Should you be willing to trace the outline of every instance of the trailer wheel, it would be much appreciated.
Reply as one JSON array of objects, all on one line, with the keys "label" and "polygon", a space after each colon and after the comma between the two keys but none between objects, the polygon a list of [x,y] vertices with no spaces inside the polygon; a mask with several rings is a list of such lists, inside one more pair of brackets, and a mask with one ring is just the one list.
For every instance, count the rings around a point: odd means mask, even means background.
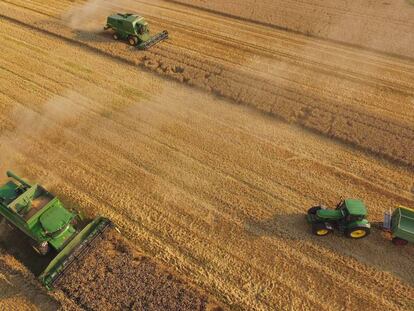
[{"label": "trailer wheel", "polygon": [[365,237],[369,235],[370,233],[370,229],[365,227],[356,227],[347,231],[347,235],[349,238],[356,239],[360,239]]},{"label": "trailer wheel", "polygon": [[118,33],[114,33],[113,35],[113,39],[115,40],[119,40],[119,34]]},{"label": "trailer wheel", "polygon": [[318,236],[324,236],[328,235],[331,231],[324,223],[314,223],[312,226],[312,230],[313,234],[317,235]]},{"label": "trailer wheel", "polygon": [[136,46],[138,43],[138,38],[135,36],[129,36],[128,39],[129,44],[132,46]]},{"label": "trailer wheel", "polygon": [[396,237],[392,239],[392,243],[397,246],[403,246],[407,244],[408,242],[409,241]]}]

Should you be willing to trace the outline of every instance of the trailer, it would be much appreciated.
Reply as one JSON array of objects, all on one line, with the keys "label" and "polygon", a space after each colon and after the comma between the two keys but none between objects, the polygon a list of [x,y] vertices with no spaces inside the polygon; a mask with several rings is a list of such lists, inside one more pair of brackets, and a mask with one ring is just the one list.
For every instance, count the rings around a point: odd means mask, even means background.
[{"label": "trailer", "polygon": [[410,243],[414,243],[414,209],[402,206],[398,206],[392,213],[389,212],[385,213],[383,226],[384,230],[390,232],[391,234],[393,244],[398,245],[405,245],[410,242]]}]

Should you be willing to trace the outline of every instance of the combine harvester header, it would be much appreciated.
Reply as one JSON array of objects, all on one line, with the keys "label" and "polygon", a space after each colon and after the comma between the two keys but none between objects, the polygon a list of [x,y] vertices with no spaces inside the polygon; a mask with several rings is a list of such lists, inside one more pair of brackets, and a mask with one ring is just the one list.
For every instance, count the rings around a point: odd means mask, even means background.
[{"label": "combine harvester header", "polygon": [[38,278],[41,282],[48,290],[52,290],[56,281],[63,276],[67,268],[73,263],[84,255],[91,248],[94,241],[107,229],[113,226],[112,222],[108,219],[100,216],[82,228],[80,228],[81,218],[79,214],[68,210],[62,204],[59,199],[37,184],[31,185],[8,170],[7,176],[11,178],[7,183],[0,187],[0,218],[3,216],[7,221],[31,238],[33,247],[40,255],[45,255],[52,251],[58,253]]}]

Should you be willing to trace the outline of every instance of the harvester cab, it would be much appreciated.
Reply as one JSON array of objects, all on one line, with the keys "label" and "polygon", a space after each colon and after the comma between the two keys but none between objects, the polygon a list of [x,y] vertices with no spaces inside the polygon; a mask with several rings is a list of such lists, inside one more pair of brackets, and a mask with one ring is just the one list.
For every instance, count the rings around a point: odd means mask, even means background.
[{"label": "harvester cab", "polygon": [[80,228],[81,218],[77,213],[67,210],[58,198],[39,185],[31,185],[10,171],[6,175],[11,178],[7,183],[0,187],[0,217],[2,216],[11,224],[23,232],[31,239],[33,248],[41,255],[45,255],[52,251],[57,254],[47,267],[40,277],[41,282],[49,289],[52,289],[55,281],[62,276],[65,271],[74,260],[81,256],[90,244],[107,228],[111,226],[111,222],[107,219],[102,217],[97,218],[83,228]]},{"label": "harvester cab", "polygon": [[336,209],[328,209],[322,205],[312,207],[308,211],[307,216],[307,220],[312,226],[312,231],[315,235],[324,236],[332,232],[335,228],[350,238],[357,239],[365,237],[369,234],[371,225],[366,218],[367,216],[367,210],[365,205],[362,201],[354,199],[345,199],[347,200],[342,200],[336,205]]},{"label": "harvester cab", "polygon": [[144,18],[144,17],[129,13],[121,14],[123,13],[118,13],[107,17],[107,23],[104,28],[105,31],[109,29],[113,31],[113,38],[116,40],[123,39],[128,41],[130,45],[135,46],[140,49],[145,50],[158,43],[168,38],[168,32],[164,31],[154,36],[151,36],[148,24]]}]

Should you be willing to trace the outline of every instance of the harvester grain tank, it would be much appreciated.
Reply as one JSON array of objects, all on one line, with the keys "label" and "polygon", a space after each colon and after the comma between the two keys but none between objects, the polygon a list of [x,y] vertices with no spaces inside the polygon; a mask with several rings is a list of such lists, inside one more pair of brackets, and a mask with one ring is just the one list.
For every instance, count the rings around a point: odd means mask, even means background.
[{"label": "harvester grain tank", "polygon": [[402,206],[398,206],[392,213],[385,213],[383,226],[385,230],[391,233],[392,242],[396,245],[405,245],[409,242],[414,243],[414,210],[410,208]]},{"label": "harvester grain tank", "polygon": [[20,230],[31,239],[33,248],[41,255],[45,255],[51,251],[56,253],[56,255],[39,277],[42,284],[49,290],[53,289],[53,285],[59,278],[63,276],[67,268],[78,259],[83,256],[92,245],[93,241],[112,225],[110,220],[100,216],[82,228],[81,222],[81,217],[75,212],[70,211],[64,207],[60,200],[41,186],[37,184],[32,185],[8,170],[7,175],[11,179],[0,187],[0,218],[3,216],[8,222]]},{"label": "harvester grain tank", "polygon": [[134,14],[128,13],[122,14],[123,13],[118,13],[107,17],[107,22],[103,30],[113,30],[113,38],[116,40],[122,39],[128,41],[130,45],[135,46],[139,49],[145,50],[158,43],[168,38],[168,32],[164,31],[153,36],[150,35],[149,27],[144,17]]},{"label": "harvester grain tank", "polygon": [[315,235],[324,236],[332,232],[336,229],[350,238],[355,239],[359,239],[365,237],[370,234],[371,225],[366,218],[367,214],[367,210],[365,205],[362,201],[354,199],[348,199],[344,200],[341,200],[337,205],[335,209],[329,209],[322,205],[312,207],[308,210],[307,217],[308,222],[312,225],[312,231]]}]

